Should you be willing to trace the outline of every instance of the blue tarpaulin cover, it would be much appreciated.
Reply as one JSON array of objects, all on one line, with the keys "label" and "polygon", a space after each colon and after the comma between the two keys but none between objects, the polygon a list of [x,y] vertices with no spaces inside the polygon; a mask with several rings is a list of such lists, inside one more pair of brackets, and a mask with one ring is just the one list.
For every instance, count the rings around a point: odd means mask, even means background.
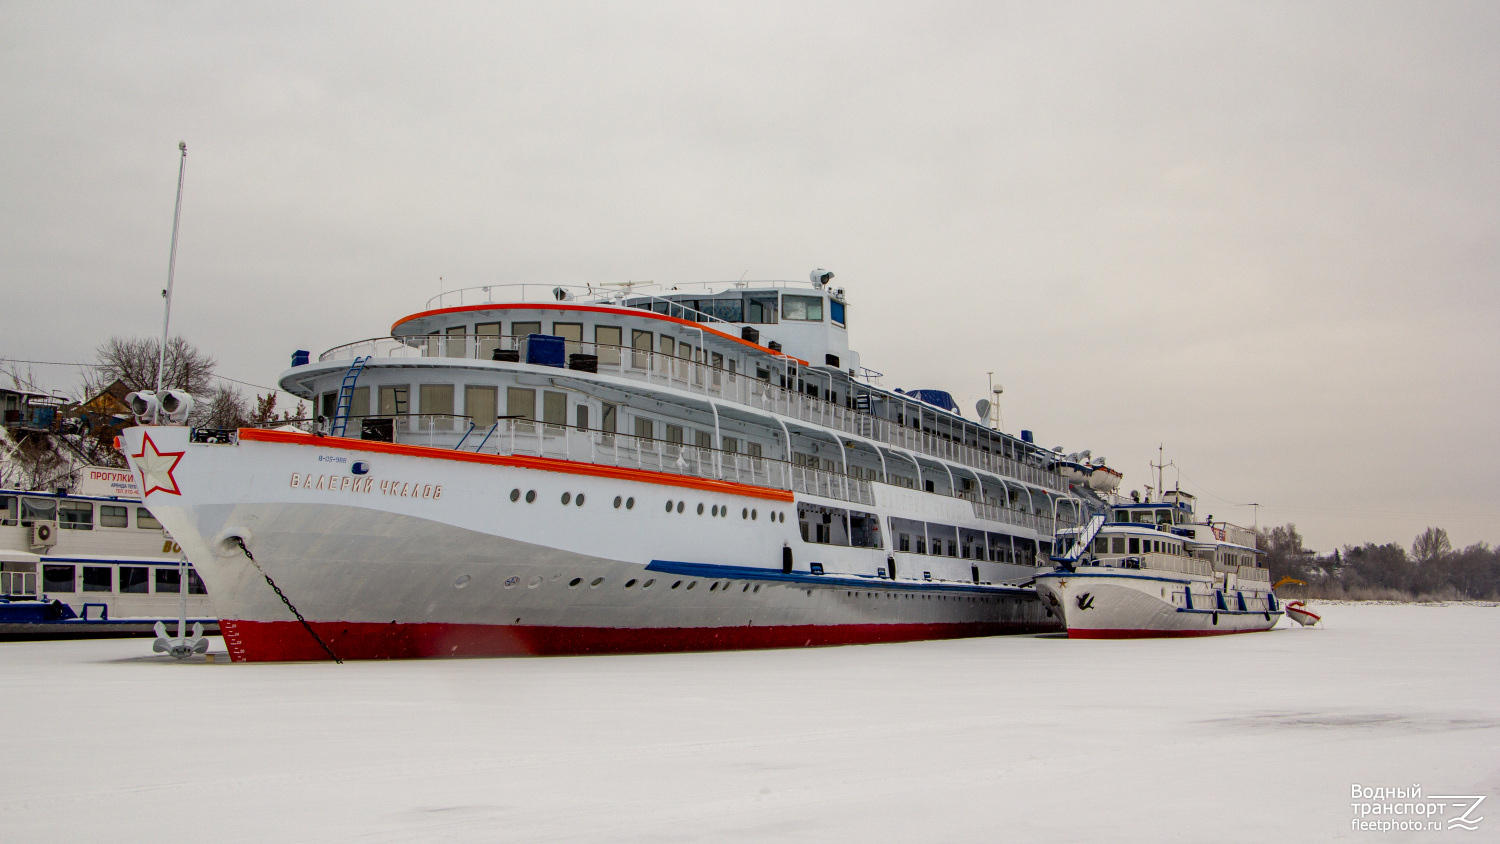
[{"label": "blue tarpaulin cover", "polygon": [[916,398],[921,401],[957,413],[960,409],[951,395],[947,391],[924,389],[905,391],[897,389],[896,392]]},{"label": "blue tarpaulin cover", "polygon": [[562,337],[538,334],[531,334],[527,336],[526,363],[564,368],[566,365],[566,340]]}]

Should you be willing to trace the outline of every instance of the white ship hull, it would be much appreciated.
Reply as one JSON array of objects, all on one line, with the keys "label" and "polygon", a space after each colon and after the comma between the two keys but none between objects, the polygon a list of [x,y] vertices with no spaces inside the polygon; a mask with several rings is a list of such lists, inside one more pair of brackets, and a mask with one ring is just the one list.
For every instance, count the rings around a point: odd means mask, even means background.
[{"label": "white ship hull", "polygon": [[1046,602],[1064,616],[1069,638],[1124,638],[1204,636],[1263,631],[1274,627],[1283,612],[1266,586],[1235,584],[1156,571],[1083,567],[1075,571],[1056,570],[1037,577],[1036,588]]},{"label": "white ship hull", "polygon": [[[226,445],[189,444],[187,428],[128,428],[125,449],[145,477],[148,504],[183,547],[212,593],[231,655],[236,660],[326,659],[320,639],[339,659],[630,652],[822,645],[1048,631],[1062,626],[1031,590],[997,583],[1029,578],[1033,567],[804,543],[796,530],[796,501],[817,500],[781,490],[542,458],[496,456],[355,440],[267,434]],[[169,455],[173,475],[153,491],[145,453]],[[983,567],[981,585],[969,576]],[[888,576],[891,559],[901,577]]]}]

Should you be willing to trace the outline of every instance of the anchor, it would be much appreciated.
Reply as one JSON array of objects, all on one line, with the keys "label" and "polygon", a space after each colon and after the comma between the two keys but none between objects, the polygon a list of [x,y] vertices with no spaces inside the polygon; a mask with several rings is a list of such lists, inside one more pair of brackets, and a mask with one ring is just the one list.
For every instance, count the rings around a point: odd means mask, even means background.
[{"label": "anchor", "polygon": [[193,622],[190,638],[181,635],[181,622],[179,622],[179,638],[168,638],[166,627],[162,621],[157,621],[153,629],[158,637],[153,644],[153,651],[157,653],[166,653],[178,660],[185,659],[194,654],[205,654],[210,644],[205,636],[201,622]]},{"label": "anchor", "polygon": [[1081,610],[1087,610],[1093,607],[1094,597],[1088,592],[1079,594],[1076,598],[1077,607]]}]

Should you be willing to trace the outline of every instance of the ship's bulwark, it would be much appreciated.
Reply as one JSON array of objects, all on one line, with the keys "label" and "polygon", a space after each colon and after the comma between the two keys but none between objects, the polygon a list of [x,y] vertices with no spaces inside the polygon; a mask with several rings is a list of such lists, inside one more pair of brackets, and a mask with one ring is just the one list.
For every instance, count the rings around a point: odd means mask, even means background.
[{"label": "ship's bulwark", "polygon": [[[264,579],[268,576],[340,659],[593,654],[818,646],[1062,630],[1031,590],[872,577],[889,551],[803,544],[796,529],[795,504],[621,479],[441,459],[443,452],[383,456],[366,477],[420,480],[442,490],[442,498],[367,494],[339,485],[309,488],[295,479],[324,467],[347,467],[338,439],[328,438],[314,445],[256,442],[222,445],[188,444],[185,429],[150,429],[162,448],[186,452],[175,473],[183,495],[154,492],[149,503],[202,572],[235,660],[327,660],[328,655]],[[783,548],[793,548],[797,569],[789,579],[781,571]],[[691,572],[662,570],[656,560],[691,561]],[[725,516],[696,515],[697,504],[716,505]],[[807,566],[822,559],[828,577],[811,577]],[[534,502],[512,499],[511,490],[535,491]],[[634,508],[613,506],[615,496],[636,500]],[[792,511],[785,521],[769,519],[776,509]],[[684,501],[682,510],[663,508],[663,500]],[[235,537],[243,538],[255,561],[243,554]],[[751,508],[761,513],[757,521],[740,517]]]}]

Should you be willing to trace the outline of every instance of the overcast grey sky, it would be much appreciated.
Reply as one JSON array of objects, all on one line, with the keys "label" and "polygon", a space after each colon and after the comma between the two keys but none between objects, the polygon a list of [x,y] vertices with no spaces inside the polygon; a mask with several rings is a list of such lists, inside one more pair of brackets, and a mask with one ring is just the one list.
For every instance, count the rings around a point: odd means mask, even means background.
[{"label": "overcast grey sky", "polygon": [[[851,341],[891,387],[949,389],[970,409],[997,372],[1006,430],[1034,429],[1043,445],[1104,454],[1139,489],[1160,443],[1209,513],[1249,525],[1257,501],[1261,524],[1296,522],[1317,550],[1364,541],[1408,543],[1426,525],[1446,526],[1458,544],[1500,540],[1500,449],[1496,449],[1500,232],[1500,5],[1493,3],[1203,3],[285,4],[0,2],[0,357],[86,361],[105,336],[158,334],[180,139],[190,146],[172,326],[218,358],[222,375],[272,385],[292,353],[382,334],[446,285],[795,278],[827,266],[850,294]],[[70,370],[37,367],[49,387],[77,385]]]}]

